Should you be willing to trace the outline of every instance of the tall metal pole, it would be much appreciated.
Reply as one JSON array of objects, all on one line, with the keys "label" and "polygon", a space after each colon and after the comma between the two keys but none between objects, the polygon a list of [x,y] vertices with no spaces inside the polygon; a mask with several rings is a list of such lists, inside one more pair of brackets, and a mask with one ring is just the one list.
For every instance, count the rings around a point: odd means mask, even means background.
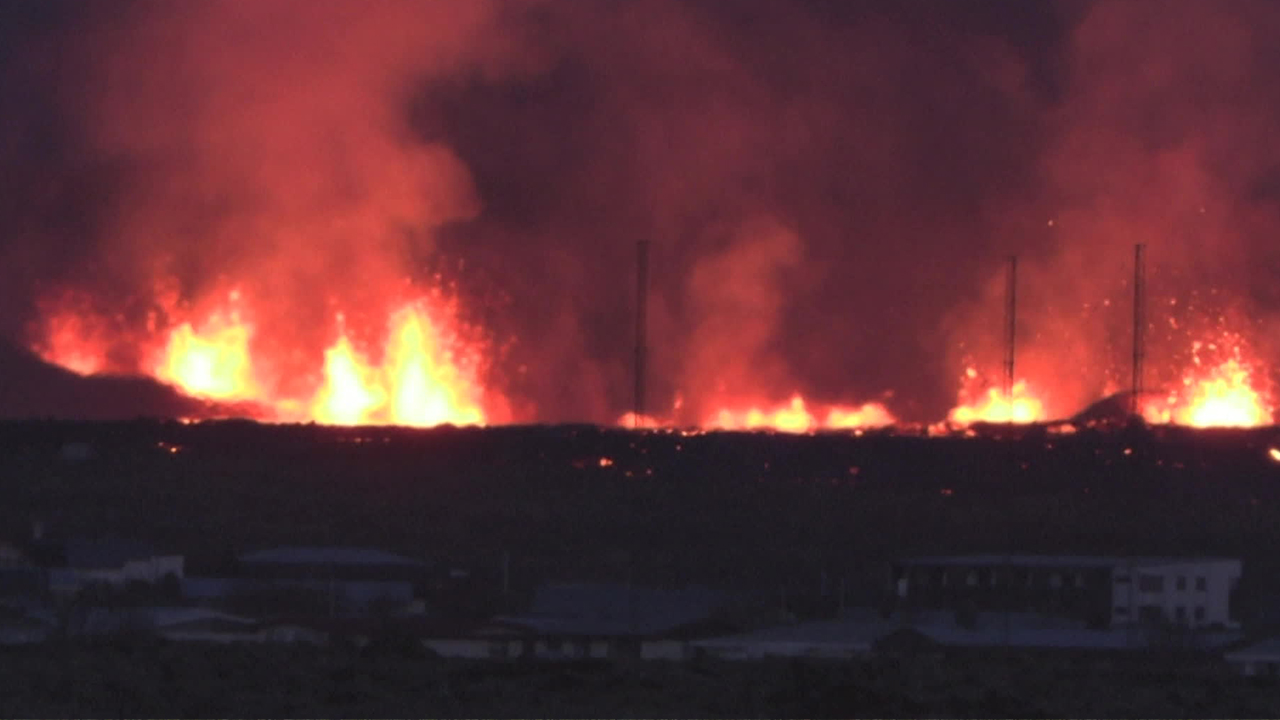
[{"label": "tall metal pole", "polygon": [[1144,244],[1135,244],[1133,319],[1133,356],[1131,401],[1130,414],[1135,417],[1141,415],[1141,396],[1144,391],[1145,329],[1145,287]]},{"label": "tall metal pole", "polygon": [[[1008,421],[1011,425],[1014,421],[1014,412],[1013,389],[1015,381],[1016,323],[1017,256],[1012,254],[1008,259],[1006,282],[1006,309],[1004,379],[1004,393],[1005,401],[1008,405]],[[1005,570],[1006,578],[1012,578],[1012,560],[1014,546],[1011,529],[1008,539],[1008,547],[1005,559]],[[1010,643],[1010,607],[1006,603],[1004,615],[1004,635],[1003,642],[1006,648]],[[1012,528],[1014,523],[1006,523],[1006,528]],[[1010,444],[1009,449],[1012,455],[1014,446]]]},{"label": "tall metal pole", "polygon": [[636,304],[635,349],[635,362],[633,423],[636,428],[641,426],[645,408],[647,337],[648,254],[650,241],[642,240],[637,243]]},{"label": "tall metal pole", "polygon": [[1017,255],[1008,257],[1008,265],[1006,281],[1005,336],[1004,383],[1004,394],[1006,401],[1012,403],[1015,369],[1016,326]]}]

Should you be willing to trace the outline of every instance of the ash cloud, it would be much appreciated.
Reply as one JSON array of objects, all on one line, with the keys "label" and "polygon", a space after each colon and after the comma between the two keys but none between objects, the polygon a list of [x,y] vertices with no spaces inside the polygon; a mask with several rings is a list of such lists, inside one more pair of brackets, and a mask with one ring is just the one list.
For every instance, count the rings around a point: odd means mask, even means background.
[{"label": "ash cloud", "polygon": [[[689,420],[725,396],[777,401],[798,390],[821,402],[860,402],[893,390],[892,410],[905,419],[936,420],[952,405],[965,359],[998,369],[1003,257],[1021,256],[1020,368],[1032,383],[1054,383],[1050,410],[1068,415],[1126,377],[1132,243],[1149,243],[1151,298],[1214,285],[1265,320],[1279,303],[1262,268],[1279,254],[1265,243],[1275,229],[1276,157],[1267,132],[1280,89],[1272,78],[1279,12],[1266,2],[1109,3],[728,1],[548,2],[267,2],[131,3],[123,13],[70,4],[24,18],[27,29],[3,58],[0,95],[20,111],[4,119],[1,149],[21,174],[6,179],[3,330],[17,343],[47,285],[88,287],[113,309],[175,276],[180,296],[196,299],[234,280],[271,299],[272,341],[318,353],[334,303],[364,308],[390,278],[418,277],[449,258],[465,306],[502,346],[493,378],[523,419],[609,421],[629,407],[634,242],[652,240],[651,409],[684,397]],[[1150,354],[1172,353],[1154,339]]]}]

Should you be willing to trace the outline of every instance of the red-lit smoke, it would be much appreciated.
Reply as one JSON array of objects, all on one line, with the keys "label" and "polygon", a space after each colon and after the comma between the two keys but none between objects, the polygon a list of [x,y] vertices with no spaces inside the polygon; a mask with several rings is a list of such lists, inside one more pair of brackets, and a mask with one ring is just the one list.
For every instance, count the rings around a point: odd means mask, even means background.
[{"label": "red-lit smoke", "polygon": [[[609,420],[630,406],[633,242],[653,240],[648,408],[677,425],[829,427],[835,416],[964,422],[1061,418],[1128,384],[1132,244],[1148,245],[1148,390],[1189,402],[1194,350],[1235,336],[1240,357],[1205,382],[1246,386],[1269,409],[1278,297],[1263,269],[1279,265],[1276,178],[1280,162],[1269,131],[1280,101],[1273,65],[1280,13],[1269,3],[899,4],[735,2],[322,2],[131,3],[110,14],[88,8],[61,32],[34,33],[0,75],[8,116],[0,123],[10,172],[5,184],[4,298],[27,310],[3,321],[8,334],[77,372],[143,373],[206,397],[258,403],[266,417],[341,422]],[[1020,255],[1018,346],[1013,399],[1002,397],[1003,256]],[[879,402],[885,415],[854,412]]]}]

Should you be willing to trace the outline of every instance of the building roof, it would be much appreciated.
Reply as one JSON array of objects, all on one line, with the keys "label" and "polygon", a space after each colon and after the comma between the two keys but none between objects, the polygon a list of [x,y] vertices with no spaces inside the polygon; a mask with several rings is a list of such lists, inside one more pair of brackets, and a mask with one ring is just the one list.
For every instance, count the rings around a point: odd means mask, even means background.
[{"label": "building roof", "polygon": [[168,627],[197,622],[214,620],[229,623],[248,626],[257,624],[257,620],[203,607],[190,607],[178,606],[176,607],[155,607],[149,608],[147,614],[151,622],[158,628]]},{"label": "building roof", "polygon": [[899,564],[914,566],[955,566],[968,567],[972,566],[1013,567],[1048,567],[1066,569],[1106,569],[1120,567],[1142,567],[1214,563],[1241,563],[1239,559],[1219,557],[1177,557],[1121,556],[1053,555],[1022,555],[976,554],[971,555],[937,556],[923,556],[900,559]]},{"label": "building roof", "polygon": [[546,584],[538,589],[529,612],[519,616],[500,616],[495,621],[520,626],[539,634],[593,636],[647,636],[667,634],[685,626],[707,619],[726,602],[722,594],[709,588],[695,586],[674,590],[635,587],[622,584],[579,583]]},{"label": "building roof", "polygon": [[769,627],[750,632],[694,641],[693,646],[722,651],[738,651],[747,656],[773,655],[792,656],[832,656],[869,652],[877,641],[900,628],[900,624],[877,617],[864,616]]},{"label": "building roof", "polygon": [[1280,637],[1274,637],[1257,642],[1227,653],[1225,657],[1230,661],[1248,661],[1253,660],[1276,661],[1280,660]]},{"label": "building roof", "polygon": [[67,540],[62,543],[62,548],[67,567],[79,569],[99,569],[123,567],[128,561],[158,557],[152,546],[140,541],[111,538],[95,539],[83,539],[77,538]]},{"label": "building roof", "polygon": [[282,546],[244,554],[238,559],[243,563],[258,564],[377,566],[428,567],[427,562],[371,548],[343,546]]}]

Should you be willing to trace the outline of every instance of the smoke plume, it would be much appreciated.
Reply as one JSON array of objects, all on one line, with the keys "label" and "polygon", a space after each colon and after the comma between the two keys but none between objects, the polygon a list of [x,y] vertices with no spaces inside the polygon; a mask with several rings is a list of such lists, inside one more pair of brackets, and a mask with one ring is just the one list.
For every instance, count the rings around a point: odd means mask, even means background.
[{"label": "smoke plume", "polygon": [[30,328],[73,291],[102,318],[120,364],[171,308],[213,307],[236,288],[252,306],[273,377],[283,384],[306,377],[333,336],[336,311],[354,328],[379,327],[390,302],[414,288],[445,286],[488,345],[487,384],[509,400],[514,419],[610,421],[630,406],[634,243],[652,240],[650,408],[683,407],[683,420],[696,422],[719,403],[778,401],[797,391],[822,402],[857,403],[890,393],[897,416],[927,422],[947,415],[967,364],[994,380],[1001,365],[1003,258],[1020,256],[1018,374],[1043,391],[1051,414],[1066,415],[1128,382],[1132,245],[1148,244],[1151,383],[1173,381],[1189,345],[1187,327],[1234,325],[1271,364],[1280,358],[1270,334],[1280,302],[1266,269],[1276,262],[1277,152],[1269,132],[1280,95],[1274,72],[1280,13],[1270,2],[834,2],[798,0],[582,2],[215,0],[23,9],[1,60],[0,95],[12,112],[0,124],[0,151],[13,171],[4,180],[1,329],[16,344],[31,345]]}]

